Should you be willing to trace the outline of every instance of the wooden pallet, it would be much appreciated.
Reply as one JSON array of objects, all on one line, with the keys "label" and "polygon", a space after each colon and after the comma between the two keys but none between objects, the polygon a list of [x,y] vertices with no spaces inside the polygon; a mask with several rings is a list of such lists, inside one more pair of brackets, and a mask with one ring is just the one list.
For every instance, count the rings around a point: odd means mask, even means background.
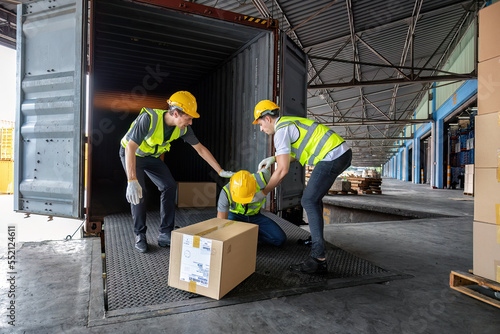
[{"label": "wooden pallet", "polygon": [[487,303],[494,306],[500,308],[500,300],[489,297],[467,287],[477,285],[491,289],[500,292],[500,283],[475,275],[468,273],[460,271],[451,271],[450,276],[450,286],[451,288]]},{"label": "wooden pallet", "polygon": [[343,191],[339,191],[329,190],[328,193],[332,195],[357,195],[358,193],[358,191],[356,190]]},{"label": "wooden pallet", "polygon": [[382,191],[380,190],[375,190],[371,189],[373,190],[362,190],[361,192],[364,194],[382,194]]}]

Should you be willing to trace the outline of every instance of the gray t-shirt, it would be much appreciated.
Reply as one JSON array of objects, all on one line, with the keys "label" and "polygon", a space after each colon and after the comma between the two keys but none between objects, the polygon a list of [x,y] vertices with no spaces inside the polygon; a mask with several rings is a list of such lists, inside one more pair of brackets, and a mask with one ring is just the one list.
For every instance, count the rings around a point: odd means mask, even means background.
[{"label": "gray t-shirt", "polygon": [[[138,116],[133,127],[127,134],[127,140],[132,140],[136,143],[140,145],[145,138],[148,132],[151,121],[151,117],[146,111]],[[187,126],[187,130],[185,134],[180,137],[187,143],[191,145],[195,145],[199,143],[199,141],[192,130],[191,126]],[[164,122],[164,141],[167,141],[171,136],[176,126],[167,126]]]},{"label": "gray t-shirt", "polygon": [[[217,210],[219,212],[229,212],[229,207],[230,205],[228,197],[226,192],[225,192],[223,188],[220,193],[218,201]],[[267,185],[267,181],[268,183],[271,176],[271,172],[267,169],[263,169],[262,173]],[[257,176],[258,176],[256,172],[252,175]]]}]

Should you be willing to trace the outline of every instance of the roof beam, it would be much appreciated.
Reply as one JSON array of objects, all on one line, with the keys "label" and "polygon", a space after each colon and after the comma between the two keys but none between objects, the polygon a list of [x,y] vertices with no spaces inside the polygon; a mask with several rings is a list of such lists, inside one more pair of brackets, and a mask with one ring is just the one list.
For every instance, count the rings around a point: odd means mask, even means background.
[{"label": "roof beam", "polygon": [[[359,35],[384,30],[388,30],[398,25],[404,24],[414,16],[411,16],[391,22],[378,26],[363,30],[358,32]],[[438,15],[442,13],[446,13],[455,8],[469,4],[474,1],[469,0],[435,9],[422,13],[421,12],[421,16]],[[309,52],[311,49],[321,47],[327,45],[333,44],[343,40],[351,35],[345,35],[329,40],[314,44],[304,46],[305,52]]]},{"label": "roof beam", "polygon": [[464,80],[475,79],[477,77],[473,71],[469,74],[461,74],[451,75],[435,76],[419,77],[412,80],[408,80],[404,78],[363,81],[351,80],[350,82],[338,83],[325,84],[315,85],[310,85],[307,89],[332,89],[346,87],[361,87],[368,86],[391,85],[397,84],[399,85],[412,84],[434,82]]}]

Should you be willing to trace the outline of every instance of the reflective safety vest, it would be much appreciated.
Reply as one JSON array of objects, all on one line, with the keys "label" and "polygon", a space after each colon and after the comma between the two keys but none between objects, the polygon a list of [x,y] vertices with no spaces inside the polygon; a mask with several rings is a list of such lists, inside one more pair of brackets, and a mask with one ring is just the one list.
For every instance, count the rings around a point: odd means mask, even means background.
[{"label": "reflective safety vest", "polygon": [[[148,133],[136,151],[136,156],[143,157],[149,156],[158,157],[163,153],[170,150],[171,142],[183,135],[187,132],[187,127],[181,130],[176,126],[170,137],[166,142],[164,139],[164,115],[167,110],[146,108],[142,108],[140,114],[146,112],[150,115],[151,121]],[[136,120],[131,125],[127,133],[122,139],[121,143],[124,148],[127,146],[128,142],[127,135],[135,124]]]},{"label": "reflective safety vest", "polygon": [[[259,213],[261,208],[266,202],[266,197],[261,202],[249,203],[245,205],[235,202],[232,198],[230,190],[230,182],[222,188],[226,193],[228,198],[230,207],[229,210],[234,213],[248,215],[246,216],[251,216]],[[251,175],[256,179],[257,183],[257,188],[256,193],[264,189],[267,183],[262,172],[260,173],[255,173]],[[244,210],[246,205],[246,211]]]},{"label": "reflective safety vest", "polygon": [[298,139],[291,144],[291,156],[297,160],[303,165],[315,165],[320,161],[325,158],[326,154],[333,149],[342,144],[345,140],[326,126],[306,118],[284,116],[280,118],[275,126],[277,130],[290,125],[295,125],[299,131],[300,135]]}]

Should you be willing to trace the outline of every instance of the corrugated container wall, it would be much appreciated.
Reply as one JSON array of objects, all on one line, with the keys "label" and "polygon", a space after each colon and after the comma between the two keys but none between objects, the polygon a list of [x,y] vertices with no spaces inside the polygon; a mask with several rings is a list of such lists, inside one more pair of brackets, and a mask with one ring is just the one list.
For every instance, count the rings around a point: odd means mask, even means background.
[{"label": "corrugated container wall", "polygon": [[[252,125],[254,105],[261,99],[273,99],[275,35],[272,30],[260,29],[229,22],[136,3],[130,3],[118,0],[103,0],[96,3],[92,83],[93,105],[91,124],[93,144],[91,148],[92,172],[90,215],[97,216],[128,210],[128,204],[125,199],[126,176],[118,155],[120,140],[143,107],[164,109],[169,96],[176,91],[188,90],[196,97],[200,118],[193,120],[192,129],[202,144],[210,150],[223,169],[236,171],[244,168],[254,172],[258,164],[268,153],[268,136],[259,132],[259,127]],[[220,178],[217,174],[196,152],[189,144],[177,139],[165,157],[165,161],[176,181],[217,182],[219,189],[229,180]],[[147,191],[155,198],[156,187],[149,183]],[[149,205],[157,205],[156,201],[148,201]]]}]

